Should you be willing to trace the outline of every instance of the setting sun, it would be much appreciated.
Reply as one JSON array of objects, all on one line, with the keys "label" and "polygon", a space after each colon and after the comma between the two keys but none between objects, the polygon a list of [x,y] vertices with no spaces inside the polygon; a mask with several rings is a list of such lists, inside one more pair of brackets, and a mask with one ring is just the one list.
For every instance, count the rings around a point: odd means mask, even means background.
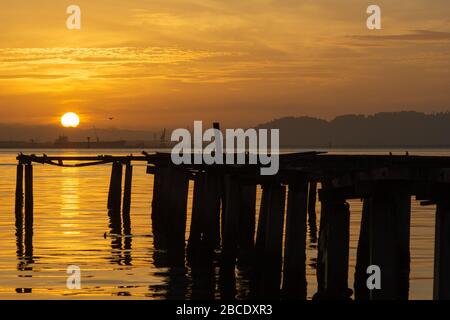
[{"label": "setting sun", "polygon": [[79,116],[76,114],[72,112],[68,112],[61,117],[61,122],[62,126],[67,127],[76,127],[79,125],[80,121]]}]

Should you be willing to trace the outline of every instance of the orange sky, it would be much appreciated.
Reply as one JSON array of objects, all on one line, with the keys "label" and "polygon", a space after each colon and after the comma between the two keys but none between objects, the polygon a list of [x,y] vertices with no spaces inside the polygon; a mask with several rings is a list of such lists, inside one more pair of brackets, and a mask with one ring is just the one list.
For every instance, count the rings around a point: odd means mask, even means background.
[{"label": "orange sky", "polygon": [[[346,113],[372,113],[380,111],[414,110],[431,112],[450,110],[450,2],[446,0],[395,0],[370,2],[358,0],[155,0],[42,0],[38,1],[16,0],[0,6],[0,122],[27,124],[57,123],[60,115],[67,111],[79,112],[84,126],[115,126],[125,128],[151,129],[166,126],[188,126],[194,120],[219,121],[231,126],[246,126],[284,116],[310,115],[327,118]],[[381,6],[383,31],[369,31],[366,27],[366,7],[373,2]],[[77,31],[66,30],[66,8],[71,4],[80,5],[82,12],[82,29]],[[115,117],[112,123],[107,117]]]}]

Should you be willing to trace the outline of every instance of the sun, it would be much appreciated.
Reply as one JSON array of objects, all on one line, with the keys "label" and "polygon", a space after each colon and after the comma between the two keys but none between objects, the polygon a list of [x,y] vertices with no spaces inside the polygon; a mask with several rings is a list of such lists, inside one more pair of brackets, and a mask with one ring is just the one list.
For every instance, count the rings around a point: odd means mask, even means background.
[{"label": "sun", "polygon": [[63,127],[70,127],[74,128],[78,126],[80,122],[80,118],[79,117],[76,113],[70,112],[66,113],[61,117],[61,123]]}]

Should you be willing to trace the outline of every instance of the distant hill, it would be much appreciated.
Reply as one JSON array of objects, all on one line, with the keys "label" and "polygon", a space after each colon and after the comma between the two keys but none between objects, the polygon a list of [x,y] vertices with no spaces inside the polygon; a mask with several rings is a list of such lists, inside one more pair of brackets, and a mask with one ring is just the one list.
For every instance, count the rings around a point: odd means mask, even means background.
[{"label": "distant hill", "polygon": [[427,114],[411,111],[403,112],[385,112],[367,116],[363,115],[347,115],[339,116],[331,121],[308,117],[286,117],[258,125],[257,128],[275,128],[280,129],[280,145],[285,148],[316,147],[331,147],[335,148],[358,147],[450,147],[450,112],[445,113]]}]

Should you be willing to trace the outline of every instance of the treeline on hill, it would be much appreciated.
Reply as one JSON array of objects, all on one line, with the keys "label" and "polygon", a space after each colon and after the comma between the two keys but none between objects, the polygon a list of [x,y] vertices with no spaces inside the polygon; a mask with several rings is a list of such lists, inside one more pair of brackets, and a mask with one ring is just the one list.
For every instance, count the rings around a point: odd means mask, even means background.
[{"label": "treeline on hill", "polygon": [[274,120],[258,126],[258,128],[275,128],[280,129],[280,146],[286,148],[319,147],[329,148],[361,147],[450,147],[450,112],[430,114],[406,111],[404,112],[385,112],[367,116],[363,115],[341,115],[330,121],[309,117],[287,117]]}]

